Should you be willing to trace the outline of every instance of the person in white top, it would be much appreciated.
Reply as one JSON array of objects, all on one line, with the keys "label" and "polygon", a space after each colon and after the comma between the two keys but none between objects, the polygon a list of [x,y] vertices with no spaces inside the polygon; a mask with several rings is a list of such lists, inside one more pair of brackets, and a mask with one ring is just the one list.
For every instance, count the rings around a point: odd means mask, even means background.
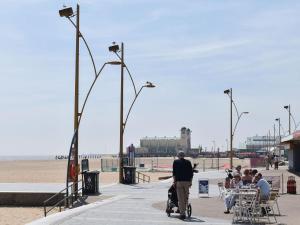
[{"label": "person in white top", "polygon": [[[235,190],[237,192],[243,185],[243,183],[241,177],[239,173],[234,173],[233,175],[233,179],[232,179],[230,184],[230,188]],[[230,194],[226,196],[224,200],[226,211],[223,212],[226,214],[230,213],[230,209],[234,206],[237,195],[231,194]]]}]

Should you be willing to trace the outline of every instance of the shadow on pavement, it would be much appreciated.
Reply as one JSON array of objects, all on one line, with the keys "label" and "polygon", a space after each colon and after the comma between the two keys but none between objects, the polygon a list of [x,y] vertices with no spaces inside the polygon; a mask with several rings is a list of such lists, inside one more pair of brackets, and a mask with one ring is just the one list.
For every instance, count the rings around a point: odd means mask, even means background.
[{"label": "shadow on pavement", "polygon": [[[205,221],[195,217],[189,217],[191,218],[187,218],[181,221],[186,222],[199,222],[197,223],[201,222],[205,222]],[[170,215],[169,219],[170,218],[179,219],[179,215]]]}]

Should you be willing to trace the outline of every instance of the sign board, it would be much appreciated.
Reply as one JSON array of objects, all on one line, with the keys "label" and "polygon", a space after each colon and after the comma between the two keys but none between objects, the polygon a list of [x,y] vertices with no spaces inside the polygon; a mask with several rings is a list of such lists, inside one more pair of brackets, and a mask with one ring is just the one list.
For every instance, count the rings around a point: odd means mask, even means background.
[{"label": "sign board", "polygon": [[199,196],[209,196],[209,180],[207,179],[199,179],[198,182],[198,192]]},{"label": "sign board", "polygon": [[89,170],[89,163],[88,159],[82,159],[81,164],[81,168],[82,172],[90,171]]}]

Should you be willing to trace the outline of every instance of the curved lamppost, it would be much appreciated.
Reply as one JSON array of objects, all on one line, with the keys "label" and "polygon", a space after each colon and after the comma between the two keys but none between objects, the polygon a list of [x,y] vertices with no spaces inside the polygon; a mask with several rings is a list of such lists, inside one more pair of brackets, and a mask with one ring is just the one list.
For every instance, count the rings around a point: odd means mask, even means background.
[{"label": "curved lamppost", "polygon": [[[238,124],[242,116],[242,115],[247,114],[250,112],[245,112],[239,113],[236,105],[234,101],[233,102],[232,93],[232,88],[228,89],[223,92],[228,95],[230,99],[230,167],[232,170],[233,166],[233,138]],[[232,106],[234,106],[237,116],[237,120],[235,124],[234,128],[233,130],[232,117]]]},{"label": "curved lamppost", "polygon": [[292,117],[294,124],[295,128],[294,132],[297,128],[297,125],[295,120],[291,112],[291,108],[290,104],[283,107],[288,111],[289,115],[289,134],[291,134],[291,119]]},{"label": "curved lamppost", "polygon": [[[121,79],[120,108],[120,130],[119,157],[119,183],[124,183],[123,176],[123,166],[124,168],[123,159],[123,140],[124,132],[127,122],[129,116],[132,108],[137,98],[141,92],[144,87],[150,88],[154,88],[156,86],[149,82],[148,82],[140,88],[138,92],[136,91],[136,87],[134,81],[130,72],[124,61],[124,45],[125,44],[121,43],[121,50],[120,50],[119,45],[115,44],[113,41],[113,45],[109,47],[109,51],[114,52],[115,54],[118,58],[120,60],[119,65],[121,65]],[[124,68],[126,69],[129,75],[134,89],[135,95],[134,99],[132,102],[126,117],[125,122],[124,121],[123,115],[124,89]],[[119,54],[119,51],[121,53],[121,57]]]},{"label": "curved lamppost", "polygon": [[234,136],[237,126],[242,116],[242,115],[247,114],[249,114],[249,112],[243,112],[239,114],[238,115],[238,119],[237,119],[233,132],[232,136],[233,135]]},{"label": "curved lamppost", "polygon": [[286,132],[285,131],[282,125],[281,120],[280,118],[277,118],[274,120],[278,122],[279,138],[279,145],[281,142],[281,132],[280,132],[282,128],[283,134],[284,136]]},{"label": "curved lamppost", "polygon": [[[137,98],[141,92],[145,87],[149,88],[153,88],[156,86],[149,82],[148,82],[140,88],[138,92],[136,91],[136,87],[134,81],[130,72],[124,61],[124,45],[125,44],[121,43],[121,50],[119,46],[120,45],[115,44],[113,41],[113,45],[109,46],[109,51],[113,52],[117,56],[120,61],[119,60],[119,64],[121,67],[121,85],[120,90],[121,88],[120,99],[120,120],[119,147],[119,183],[124,183],[123,172],[123,166],[124,168],[123,160],[123,141],[124,133],[128,118],[130,114],[132,108]],[[134,89],[135,95],[128,112],[125,121],[124,120],[123,114],[124,102],[124,68],[126,69],[129,75]],[[121,55],[118,55],[120,51]]]},{"label": "curved lamppost", "polygon": [[[77,9],[74,15],[72,7],[66,7],[58,11],[61,17],[66,17],[76,29],[76,52],[75,75],[75,92],[74,115],[74,131],[69,151],[67,167],[66,186],[66,196],[69,197],[69,182],[73,182],[73,189],[71,195],[75,195],[76,199],[78,195],[78,176],[79,172],[78,159],[78,133],[80,124],[87,101],[93,88],[101,73],[106,65],[119,65],[119,61],[113,61],[107,62],[103,64],[99,71],[97,70],[92,53],[86,40],[81,32],[79,28],[79,18],[80,8],[77,4]],[[81,37],[87,49],[92,63],[94,74],[94,79],[90,87],[84,100],[80,112],[79,109],[79,98],[78,100],[79,92],[79,43]],[[76,24],[71,18],[76,16]],[[66,206],[68,206],[68,199],[66,202]]]}]

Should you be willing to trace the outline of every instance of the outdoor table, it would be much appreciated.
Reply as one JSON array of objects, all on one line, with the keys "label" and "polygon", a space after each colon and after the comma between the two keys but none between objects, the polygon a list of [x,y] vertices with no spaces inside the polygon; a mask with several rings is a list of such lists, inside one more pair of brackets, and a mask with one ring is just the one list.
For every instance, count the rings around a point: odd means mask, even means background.
[{"label": "outdoor table", "polygon": [[252,221],[254,220],[253,215],[254,210],[255,212],[255,203],[257,196],[257,190],[255,189],[244,189],[242,188],[237,191],[232,193],[235,197],[236,201],[236,203],[234,207],[233,218],[233,222],[235,222],[236,218],[241,222]]}]

